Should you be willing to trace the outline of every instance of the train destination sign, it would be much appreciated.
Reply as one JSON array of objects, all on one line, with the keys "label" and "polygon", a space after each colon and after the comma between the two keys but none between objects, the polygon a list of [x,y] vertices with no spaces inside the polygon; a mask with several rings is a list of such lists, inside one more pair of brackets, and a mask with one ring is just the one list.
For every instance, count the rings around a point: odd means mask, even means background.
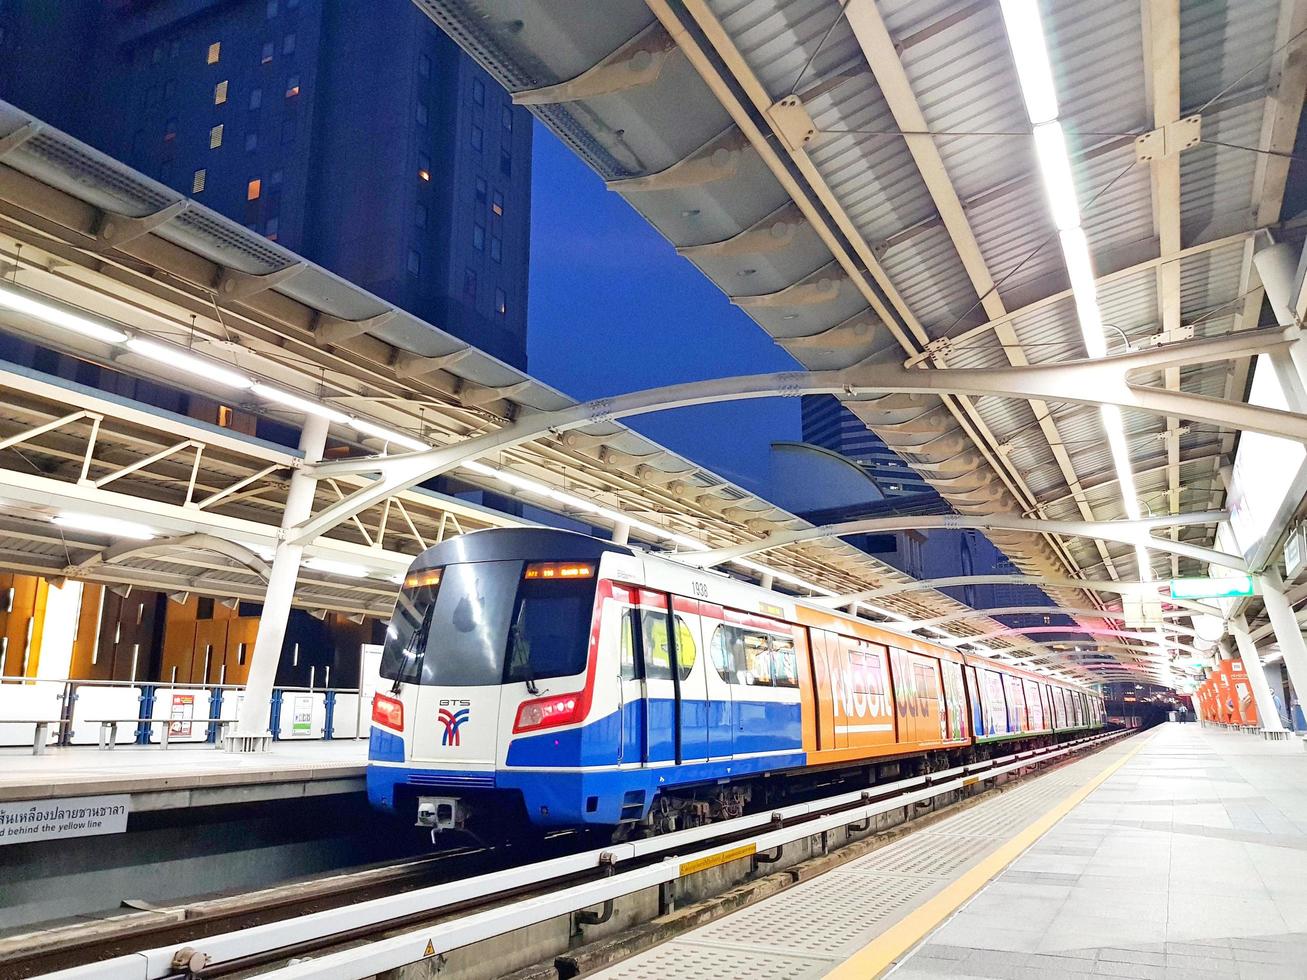
[{"label": "train destination sign", "polygon": [[74,798],[0,802],[0,845],[55,839],[92,836],[125,832],[130,808],[130,796],[124,794]]},{"label": "train destination sign", "polygon": [[1182,599],[1212,599],[1245,597],[1255,594],[1251,576],[1238,574],[1218,578],[1202,577],[1171,579],[1169,583],[1170,597]]}]

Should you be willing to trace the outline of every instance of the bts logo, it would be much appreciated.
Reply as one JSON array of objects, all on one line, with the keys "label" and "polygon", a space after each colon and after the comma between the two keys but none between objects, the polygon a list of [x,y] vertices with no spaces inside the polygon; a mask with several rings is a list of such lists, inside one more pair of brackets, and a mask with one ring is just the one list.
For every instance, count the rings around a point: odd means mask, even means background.
[{"label": "bts logo", "polygon": [[441,708],[438,713],[438,719],[444,727],[441,742],[442,746],[460,746],[460,727],[469,720],[470,709],[465,707],[452,712],[446,708]]}]

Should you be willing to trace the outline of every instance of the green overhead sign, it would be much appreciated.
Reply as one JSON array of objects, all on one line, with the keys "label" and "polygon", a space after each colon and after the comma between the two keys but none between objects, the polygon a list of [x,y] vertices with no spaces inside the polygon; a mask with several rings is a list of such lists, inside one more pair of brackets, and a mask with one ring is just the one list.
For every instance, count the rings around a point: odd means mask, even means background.
[{"label": "green overhead sign", "polygon": [[1171,598],[1186,599],[1212,599],[1244,597],[1254,595],[1253,581],[1249,575],[1232,575],[1218,578],[1206,577],[1171,579],[1169,584]]}]

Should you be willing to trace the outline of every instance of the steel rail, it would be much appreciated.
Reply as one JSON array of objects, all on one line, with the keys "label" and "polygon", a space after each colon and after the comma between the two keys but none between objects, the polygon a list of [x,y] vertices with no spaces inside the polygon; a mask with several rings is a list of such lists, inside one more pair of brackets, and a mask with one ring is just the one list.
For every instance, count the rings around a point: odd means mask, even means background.
[{"label": "steel rail", "polygon": [[[716,858],[742,848],[760,854],[793,841],[866,819],[1110,741],[1127,733],[1115,732],[1075,739],[1057,746],[1026,751],[695,828],[619,844],[194,940],[184,946],[172,945],[143,950],[44,975],[50,980],[162,980],[184,974],[207,978],[281,960],[353,939],[409,926],[415,922],[457,912],[456,917],[396,936],[277,969],[270,975],[288,980],[301,977],[363,977],[428,957],[428,944],[439,953],[681,877],[682,864]],[[632,868],[615,874],[604,873],[624,864]],[[711,842],[708,847],[683,853],[683,849]],[[483,908],[506,897],[516,900]],[[575,883],[576,877],[590,875],[594,879]],[[188,972],[179,963],[193,964]]]}]

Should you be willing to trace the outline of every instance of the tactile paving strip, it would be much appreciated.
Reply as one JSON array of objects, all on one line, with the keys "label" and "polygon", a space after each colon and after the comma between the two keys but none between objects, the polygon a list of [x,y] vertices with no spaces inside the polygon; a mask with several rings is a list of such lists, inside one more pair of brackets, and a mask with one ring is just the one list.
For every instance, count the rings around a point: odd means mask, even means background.
[{"label": "tactile paving strip", "polygon": [[997,848],[1015,832],[1031,823],[1071,790],[1111,764],[1121,750],[1114,747],[1044,776],[1037,777],[971,808],[757,904],[738,911],[595,975],[606,980],[665,980],[670,976],[750,980],[820,977]]}]

